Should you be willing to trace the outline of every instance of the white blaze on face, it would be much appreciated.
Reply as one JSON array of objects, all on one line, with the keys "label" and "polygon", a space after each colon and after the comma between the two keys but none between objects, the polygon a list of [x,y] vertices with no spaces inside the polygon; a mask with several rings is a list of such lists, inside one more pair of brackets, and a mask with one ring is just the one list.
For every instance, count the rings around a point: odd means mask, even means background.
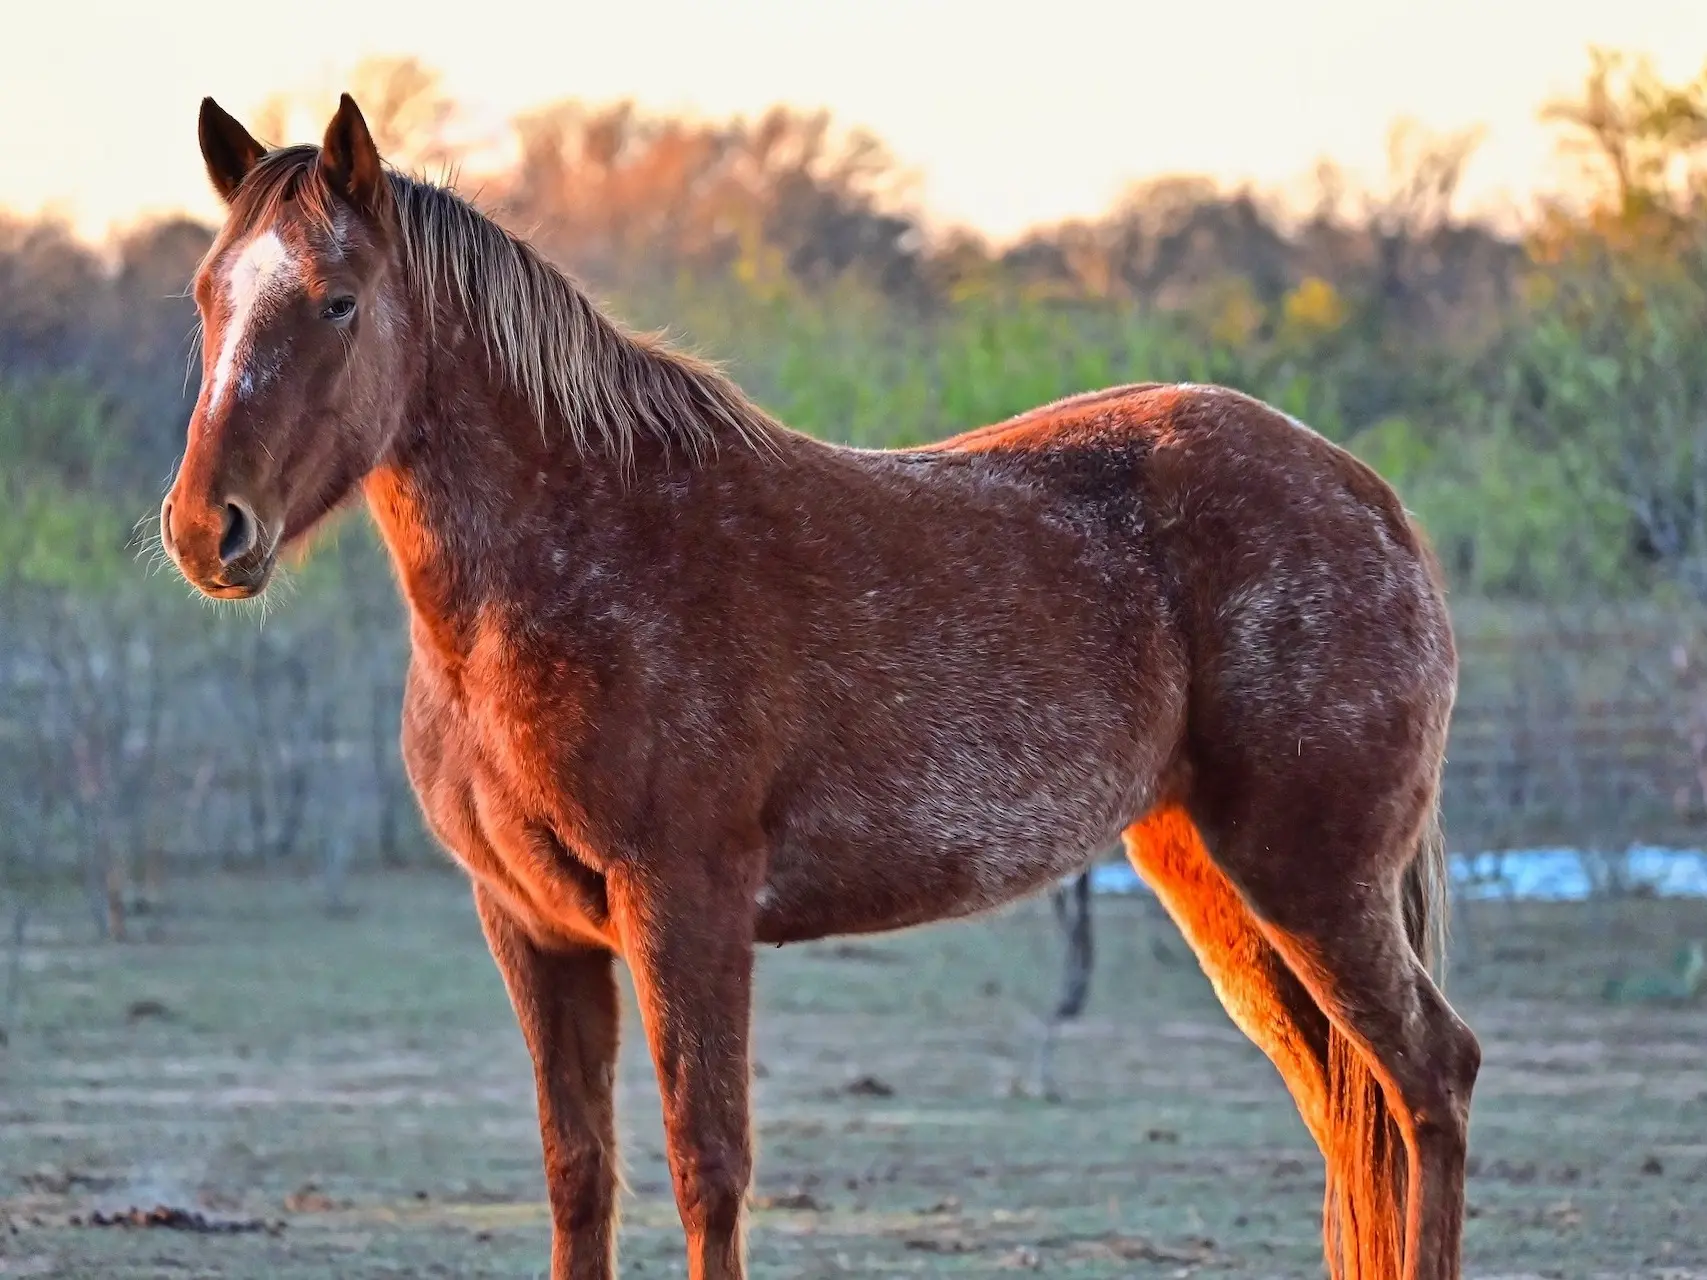
[{"label": "white blaze on face", "polygon": [[218,406],[234,376],[238,377],[240,398],[251,389],[251,378],[247,367],[252,353],[252,327],[266,315],[268,304],[283,295],[298,275],[299,266],[276,232],[269,230],[251,239],[229,267],[226,277],[228,316],[212,380],[208,405],[210,410]]}]

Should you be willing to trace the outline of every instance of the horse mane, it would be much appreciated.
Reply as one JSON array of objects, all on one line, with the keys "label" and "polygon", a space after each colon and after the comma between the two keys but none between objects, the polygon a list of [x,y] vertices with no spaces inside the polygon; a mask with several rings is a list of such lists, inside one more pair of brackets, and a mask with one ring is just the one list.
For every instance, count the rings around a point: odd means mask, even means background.
[{"label": "horse mane", "polygon": [[[448,305],[481,336],[491,365],[528,404],[542,424],[554,417],[566,425],[579,451],[602,445],[630,461],[636,440],[645,437],[701,460],[729,438],[753,448],[773,449],[780,426],[711,363],[672,348],[662,335],[632,332],[608,316],[569,277],[450,188],[387,171],[400,226],[404,275],[430,327],[435,329]],[[276,214],[284,201],[295,200],[301,212],[331,232],[336,224],[337,200],[318,169],[318,147],[300,146],[270,150],[243,181],[232,207],[232,226],[247,226]]]}]

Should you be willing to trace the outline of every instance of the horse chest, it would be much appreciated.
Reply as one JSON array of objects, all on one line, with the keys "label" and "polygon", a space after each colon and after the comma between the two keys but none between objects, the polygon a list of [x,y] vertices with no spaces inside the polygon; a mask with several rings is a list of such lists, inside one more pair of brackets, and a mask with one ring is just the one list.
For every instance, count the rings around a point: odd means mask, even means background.
[{"label": "horse chest", "polygon": [[474,879],[497,896],[529,933],[542,943],[613,944],[602,876],[571,853],[555,835],[550,813],[528,798],[532,788],[524,772],[510,764],[515,744],[496,741],[460,701],[412,673],[405,695],[402,746],[405,765],[430,830]]}]

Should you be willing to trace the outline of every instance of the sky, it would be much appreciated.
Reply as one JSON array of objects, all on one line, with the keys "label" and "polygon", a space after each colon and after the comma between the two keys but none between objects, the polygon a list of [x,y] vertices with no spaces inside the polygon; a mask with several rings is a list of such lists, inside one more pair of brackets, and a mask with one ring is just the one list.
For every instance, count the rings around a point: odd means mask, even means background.
[{"label": "sky", "polygon": [[556,99],[635,100],[644,108],[713,117],[757,113],[774,102],[829,109],[838,123],[874,131],[916,178],[915,195],[935,222],[970,225],[1001,241],[1036,223],[1103,212],[1134,180],[1185,172],[1302,196],[1318,160],[1330,157],[1362,183],[1381,181],[1390,123],[1405,116],[1438,133],[1481,125],[1487,135],[1465,175],[1460,210],[1509,215],[1570,176],[1537,109],[1581,85],[1591,43],[1649,54],[1668,78],[1693,77],[1707,62],[1707,0],[1124,0],[600,0],[469,0],[450,6],[419,0],[292,0],[277,4],[47,0],[9,12],[0,96],[0,207],[66,216],[88,238],[172,210],[218,219],[194,140],[197,105],[206,93],[243,119],[275,92],[333,90],[364,55],[413,55],[440,71],[475,128],[497,134],[513,113]]}]

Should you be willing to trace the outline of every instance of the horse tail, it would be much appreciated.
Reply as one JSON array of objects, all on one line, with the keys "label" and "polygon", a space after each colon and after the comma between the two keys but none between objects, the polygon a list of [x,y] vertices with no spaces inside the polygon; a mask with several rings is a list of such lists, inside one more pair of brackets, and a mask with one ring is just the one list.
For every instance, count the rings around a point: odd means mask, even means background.
[{"label": "horse tail", "polygon": [[1413,860],[1406,870],[1402,886],[1405,923],[1408,938],[1419,959],[1438,981],[1444,976],[1449,928],[1449,866],[1437,794],[1424,825]]},{"label": "horse tail", "polygon": [[[1326,1263],[1334,1280],[1367,1280],[1403,1275],[1409,1159],[1402,1134],[1390,1110],[1381,1084],[1355,1045],[1336,1028],[1330,1027],[1328,1051],[1330,1147],[1326,1152],[1327,1180],[1324,1211]],[[1412,859],[1404,873],[1401,892],[1404,922],[1410,945],[1424,965],[1437,973],[1444,962],[1448,906],[1447,859],[1437,800],[1431,804]]]}]

